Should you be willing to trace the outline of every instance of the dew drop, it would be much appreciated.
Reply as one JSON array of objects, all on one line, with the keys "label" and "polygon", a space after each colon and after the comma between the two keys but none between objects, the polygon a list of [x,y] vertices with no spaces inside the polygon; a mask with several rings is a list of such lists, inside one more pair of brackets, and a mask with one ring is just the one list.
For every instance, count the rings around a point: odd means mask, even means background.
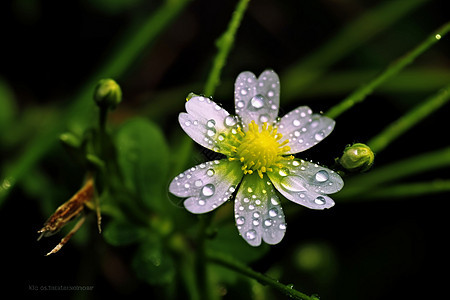
[{"label": "dew drop", "polygon": [[239,216],[236,220],[236,224],[239,225],[243,225],[245,222],[245,218],[241,216],[240,218]]},{"label": "dew drop", "polygon": [[203,185],[203,181],[200,179],[199,179],[195,181],[194,184],[196,187],[199,187]]},{"label": "dew drop", "polygon": [[285,223],[281,223],[279,226],[280,231],[281,230],[285,230],[286,228],[286,224]]},{"label": "dew drop", "polygon": [[208,169],[207,171],[207,175],[211,177],[215,174],[215,171],[212,169]]},{"label": "dew drop", "polygon": [[198,203],[198,205],[203,206],[207,203],[203,200],[199,200]]},{"label": "dew drop", "polygon": [[251,108],[255,109],[259,109],[263,107],[264,105],[265,99],[263,98],[265,97],[260,94],[254,96],[250,101]]},{"label": "dew drop", "polygon": [[324,205],[326,202],[325,198],[321,196],[318,196],[315,200],[314,198],[314,203],[318,205]]},{"label": "dew drop", "polygon": [[252,230],[247,231],[245,234],[246,239],[250,240],[254,240],[255,239],[257,234],[255,230],[252,229]]},{"label": "dew drop", "polygon": [[271,90],[269,90],[267,95],[269,96],[267,97],[273,97],[274,96],[274,92]]},{"label": "dew drop", "polygon": [[264,226],[266,227],[268,227],[272,226],[273,223],[272,219],[268,218],[270,219],[266,219],[264,222]]},{"label": "dew drop", "polygon": [[271,197],[270,201],[271,199],[271,204],[274,205],[279,205],[278,199],[274,198],[276,197]]},{"label": "dew drop", "polygon": [[246,89],[241,89],[240,93],[242,94],[240,95],[246,95],[248,93]]},{"label": "dew drop", "polygon": [[295,159],[292,163],[292,165],[297,167],[298,166],[301,164],[297,161]]},{"label": "dew drop", "polygon": [[184,186],[187,190],[190,186],[187,182]]},{"label": "dew drop", "polygon": [[252,193],[253,191],[254,190],[250,187],[247,188],[248,193]]},{"label": "dew drop", "polygon": [[186,126],[190,126],[191,124],[191,122],[190,121],[186,121],[185,124]]},{"label": "dew drop", "polygon": [[243,108],[245,106],[245,102],[243,101],[238,101],[236,105],[237,105],[238,108]]},{"label": "dew drop", "polygon": [[329,175],[327,171],[323,170],[321,170],[317,172],[315,176],[315,180],[318,182],[324,182],[328,180],[329,179]]},{"label": "dew drop", "polygon": [[213,128],[216,124],[215,120],[213,119],[211,119],[207,121],[207,124],[206,124],[208,128]]},{"label": "dew drop", "polygon": [[276,217],[278,214],[278,210],[275,208],[273,208],[269,210],[269,216],[272,217]]},{"label": "dew drop", "polygon": [[233,186],[232,186],[229,188],[229,192],[232,193],[235,191],[235,187]]},{"label": "dew drop", "polygon": [[260,217],[260,213],[258,212],[254,212],[253,214],[253,218],[255,218],[255,219]]},{"label": "dew drop", "polygon": [[281,186],[287,190],[291,192],[307,191],[306,190],[306,188],[304,186],[305,182],[304,181],[301,177],[297,176],[286,176],[288,177],[284,177],[281,181]]},{"label": "dew drop", "polygon": [[198,120],[194,120],[193,123],[196,127],[198,124]]},{"label": "dew drop", "polygon": [[279,171],[279,175],[283,177],[284,177],[288,176],[290,172],[289,173],[289,169],[285,168],[281,168]]},{"label": "dew drop", "polygon": [[254,226],[258,226],[259,224],[259,220],[255,220],[257,219],[253,220],[252,222]]},{"label": "dew drop", "polygon": [[221,133],[220,135],[219,133],[218,140],[220,141],[224,141],[225,139],[225,134]]},{"label": "dew drop", "polygon": [[201,191],[202,195],[206,197],[210,197],[214,194],[215,190],[215,186],[212,184],[208,184],[204,186]]},{"label": "dew drop", "polygon": [[[233,116],[229,115],[226,117],[225,118],[224,122],[226,127],[230,127],[235,125],[237,123],[235,118]],[[239,104],[238,105],[239,107]]]},{"label": "dew drop", "polygon": [[216,131],[213,127],[212,129],[208,129],[207,131],[207,135],[210,137],[213,137],[216,133]]},{"label": "dew drop", "polygon": [[297,127],[301,125],[301,122],[299,120],[295,119],[292,123],[293,123],[293,125]]},{"label": "dew drop", "polygon": [[324,138],[324,133],[322,132],[318,132],[320,133],[316,133],[314,136],[315,140],[318,141],[322,141]]},{"label": "dew drop", "polygon": [[269,120],[269,116],[266,114],[262,114],[261,116],[260,114],[259,121],[263,123],[265,122],[268,122]]}]

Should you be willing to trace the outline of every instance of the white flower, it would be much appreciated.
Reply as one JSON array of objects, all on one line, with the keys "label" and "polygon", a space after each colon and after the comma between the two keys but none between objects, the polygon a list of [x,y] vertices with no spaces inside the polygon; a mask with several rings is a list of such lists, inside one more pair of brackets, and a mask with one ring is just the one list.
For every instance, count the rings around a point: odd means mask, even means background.
[{"label": "white flower", "polygon": [[301,106],[278,119],[280,84],[277,74],[271,70],[265,70],[258,79],[252,72],[244,72],[239,75],[235,83],[235,108],[237,116],[231,115],[221,107],[209,99],[201,96],[192,97],[186,104],[186,113],[180,113],[179,118],[180,125],[189,136],[200,145],[212,150],[227,155],[226,159],[206,162],[189,169],[174,178],[169,187],[170,192],[177,196],[186,198],[184,205],[188,211],[197,214],[212,211],[230,199],[240,183],[235,200],[235,221],[240,234],[251,246],[259,246],[262,240],[269,244],[278,244],[284,236],[286,229],[284,214],[275,188],[287,199],[312,209],[321,209],[333,207],[334,202],[327,194],[335,193],[343,187],[343,179],[333,171],[310,162],[294,158],[293,154],[309,149],[329,135],[334,128],[335,122],[330,118],[315,114],[307,106]]}]

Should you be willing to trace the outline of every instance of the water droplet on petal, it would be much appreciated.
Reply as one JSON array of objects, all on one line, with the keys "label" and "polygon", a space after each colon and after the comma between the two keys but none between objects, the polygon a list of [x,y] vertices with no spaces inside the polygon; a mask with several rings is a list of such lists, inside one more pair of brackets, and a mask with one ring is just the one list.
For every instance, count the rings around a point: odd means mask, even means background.
[{"label": "water droplet on petal", "polygon": [[261,116],[260,114],[259,120],[261,123],[268,122],[269,120],[269,116],[266,114],[262,114]]},{"label": "water droplet on petal", "polygon": [[323,132],[318,132],[320,133],[316,133],[314,136],[315,140],[318,141],[318,142],[323,140],[324,138],[325,137]]},{"label": "water droplet on petal", "polygon": [[191,124],[191,122],[190,121],[186,121],[185,124],[186,126],[190,126]]},{"label": "water droplet on petal", "polygon": [[306,191],[306,189],[304,186],[305,182],[304,181],[301,177],[297,176],[287,176],[282,179],[281,182],[282,187],[289,191],[293,192]]},{"label": "water droplet on petal", "polygon": [[266,227],[268,227],[272,226],[273,222],[273,220],[269,218],[270,219],[266,219],[264,222],[264,226]]},{"label": "water droplet on petal", "polygon": [[290,172],[289,173],[289,169],[285,168],[281,168],[279,171],[279,175],[283,177],[288,176]]},{"label": "water droplet on petal", "polygon": [[213,128],[214,129],[209,129],[207,130],[207,134],[209,137],[213,137],[216,133],[215,129]]},{"label": "water droplet on petal", "polygon": [[269,210],[269,216],[272,217],[276,217],[278,214],[278,210],[275,208],[273,208]]},{"label": "water droplet on petal", "polygon": [[207,203],[203,200],[199,200],[198,203],[198,205],[203,206]]},{"label": "water droplet on petal", "polygon": [[251,108],[255,109],[259,109],[263,107],[264,106],[265,98],[261,94],[257,94],[259,95],[254,96],[250,101]]},{"label": "water droplet on petal", "polygon": [[281,223],[279,226],[280,231],[281,230],[285,230],[286,228],[286,224],[285,223]]},{"label": "water droplet on petal", "polygon": [[211,177],[215,174],[215,171],[212,169],[208,169],[207,171],[207,175]]},{"label": "water droplet on petal", "polygon": [[240,95],[246,95],[248,93],[246,89],[241,89],[240,93],[242,94]]},{"label": "water droplet on petal", "polygon": [[271,199],[271,204],[274,205],[279,205],[278,199],[274,198],[276,197],[271,197],[270,201]]},{"label": "water droplet on petal", "polygon": [[321,170],[317,172],[315,176],[315,180],[318,182],[324,182],[328,180],[329,179],[329,175],[327,171],[323,170]]},{"label": "water droplet on petal", "polygon": [[254,212],[253,215],[254,218],[259,218],[260,217],[260,213],[258,212]]},{"label": "water droplet on petal", "polygon": [[239,216],[236,220],[236,224],[239,225],[243,225],[245,222],[245,218],[241,216],[240,218]]},{"label": "water droplet on petal", "polygon": [[237,105],[238,108],[243,108],[245,106],[245,102],[243,101],[238,101],[236,105]]},{"label": "water droplet on petal", "polygon": [[215,190],[215,186],[212,184],[208,184],[204,186],[201,191],[201,194],[206,197],[210,197],[214,194]]},{"label": "water droplet on petal", "polygon": [[213,128],[216,124],[215,120],[213,119],[211,119],[207,121],[207,124],[206,124],[208,128]]},{"label": "water droplet on petal", "polygon": [[[226,116],[224,122],[226,127],[230,127],[235,125],[237,123],[235,117],[234,117],[230,115]],[[239,108],[239,104],[238,102],[238,106]]]},{"label": "water droplet on petal", "polygon": [[245,233],[245,238],[249,240],[253,240],[255,239],[257,234],[255,230],[250,230]]},{"label": "water droplet on petal", "polygon": [[297,127],[301,125],[301,122],[299,120],[295,119],[292,123],[293,123],[293,125]]},{"label": "water droplet on petal", "polygon": [[257,219],[253,220],[252,222],[254,226],[258,226],[259,224],[259,220],[255,220]]},{"label": "water droplet on petal", "polygon": [[318,196],[315,200],[314,198],[314,203],[318,205],[324,205],[326,202],[325,198],[321,196]]},{"label": "water droplet on petal", "polygon": [[267,95],[269,96],[267,97],[273,97],[274,96],[274,92],[271,90],[269,90]]},{"label": "water droplet on petal", "polygon": [[297,161],[295,159],[292,163],[292,165],[297,167],[298,166],[301,164]]},{"label": "water droplet on petal", "polygon": [[203,185],[203,183],[201,179],[199,179],[195,181],[194,185],[197,187],[199,187]]}]

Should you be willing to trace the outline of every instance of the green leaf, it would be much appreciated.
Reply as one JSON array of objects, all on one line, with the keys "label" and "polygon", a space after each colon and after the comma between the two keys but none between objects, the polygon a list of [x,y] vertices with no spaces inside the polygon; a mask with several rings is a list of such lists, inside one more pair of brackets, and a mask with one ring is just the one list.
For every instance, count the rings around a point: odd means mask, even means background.
[{"label": "green leaf", "polygon": [[140,240],[146,236],[146,232],[144,228],[122,221],[112,221],[107,224],[104,230],[103,235],[106,241],[112,245],[117,246],[122,246],[131,244],[136,242]]},{"label": "green leaf", "polygon": [[135,118],[122,126],[118,133],[116,138],[118,153],[118,160],[122,173],[125,186],[138,196],[146,207],[154,209],[161,209],[163,196],[167,185],[168,160],[169,156],[168,151],[168,147],[161,131],[156,125],[145,119],[139,118]]},{"label": "green leaf", "polygon": [[174,279],[175,273],[175,265],[170,252],[163,248],[162,241],[155,237],[151,237],[142,244],[138,250],[133,260],[132,264],[139,278],[153,285],[161,285],[170,283]]}]

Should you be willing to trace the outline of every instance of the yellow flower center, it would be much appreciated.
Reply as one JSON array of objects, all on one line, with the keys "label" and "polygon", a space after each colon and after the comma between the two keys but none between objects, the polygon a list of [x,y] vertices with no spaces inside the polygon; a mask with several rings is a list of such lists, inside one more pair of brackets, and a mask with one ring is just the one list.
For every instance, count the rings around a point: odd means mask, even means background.
[{"label": "yellow flower center", "polygon": [[274,166],[281,167],[280,160],[292,160],[294,156],[284,157],[282,155],[291,149],[289,146],[284,146],[288,143],[288,139],[281,143],[279,141],[282,137],[272,125],[267,125],[267,123],[263,123],[260,130],[258,125],[253,120],[248,126],[248,131],[243,132],[240,127],[237,130],[237,134],[232,135],[233,141],[235,146],[231,145],[231,154],[229,158],[230,161],[239,160],[242,164],[242,169],[245,174],[252,174],[255,170],[262,179],[264,173],[268,171],[273,171],[272,167]]}]

